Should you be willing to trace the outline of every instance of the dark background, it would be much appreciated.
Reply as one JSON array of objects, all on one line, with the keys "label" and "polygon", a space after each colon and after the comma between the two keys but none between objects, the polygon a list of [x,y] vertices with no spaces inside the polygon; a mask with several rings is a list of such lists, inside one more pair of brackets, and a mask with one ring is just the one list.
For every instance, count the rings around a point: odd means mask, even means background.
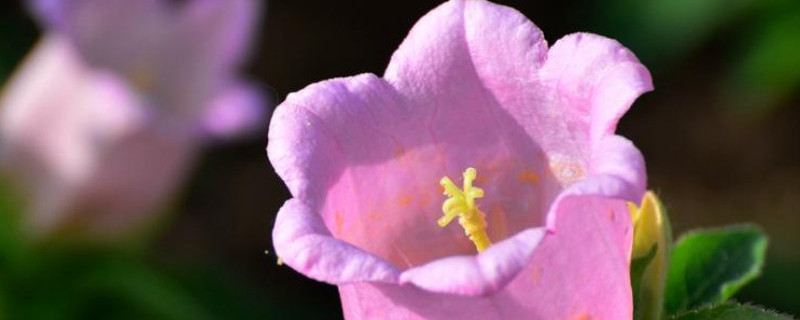
[{"label": "dark background", "polygon": [[[763,275],[736,297],[795,315],[800,313],[800,124],[800,2],[775,0],[621,0],[599,1],[579,0],[575,1],[498,1],[522,12],[544,31],[549,44],[570,32],[589,31],[617,39],[637,54],[653,75],[656,90],[641,97],[619,125],[619,133],[631,139],[641,149],[647,161],[650,188],[659,192],[668,209],[676,235],[688,229],[751,221],[761,225],[770,237],[769,255]],[[230,309],[245,308],[242,317],[305,315],[317,318],[341,318],[336,287],[312,281],[286,267],[278,266],[269,239],[275,212],[290,195],[265,159],[266,124],[261,132],[247,139],[209,148],[180,193],[173,218],[164,226],[148,251],[147,263],[163,268],[174,278],[215,278],[243,304],[231,304]],[[390,57],[415,22],[439,3],[434,1],[270,1],[264,14],[256,47],[244,72],[280,102],[287,94],[324,79],[368,72],[382,75]],[[4,81],[35,42],[40,32],[18,2],[0,4],[0,80]]]}]

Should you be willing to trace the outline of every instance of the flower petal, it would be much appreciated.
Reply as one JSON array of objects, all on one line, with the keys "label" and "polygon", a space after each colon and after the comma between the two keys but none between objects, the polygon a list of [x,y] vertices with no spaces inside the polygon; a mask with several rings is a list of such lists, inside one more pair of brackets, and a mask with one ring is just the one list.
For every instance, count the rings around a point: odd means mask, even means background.
[{"label": "flower petal", "polygon": [[494,245],[477,255],[463,256],[457,256],[439,259],[421,266],[409,269],[403,272],[400,278],[400,284],[410,283],[432,292],[450,293],[467,296],[476,296],[489,294],[502,288],[517,275],[519,271],[525,267],[531,254],[545,235],[545,228],[533,228],[518,233],[512,237]]},{"label": "flower petal", "polygon": [[160,58],[154,62],[161,85],[162,96],[165,104],[174,108],[190,117],[202,113],[202,109],[196,106],[205,105],[229,87],[237,69],[248,55],[255,25],[260,11],[260,1],[246,0],[206,0],[186,2],[180,9],[180,13],[169,21],[173,36],[167,37],[160,34],[151,35],[164,41]]},{"label": "flower petal", "polygon": [[248,84],[242,84],[240,83],[229,87],[224,91],[214,100],[206,111],[201,124],[201,130],[210,135],[220,138],[228,138],[257,129],[265,123],[265,117],[267,110],[266,102],[260,90]]},{"label": "flower petal", "polygon": [[[458,294],[443,294],[411,286],[400,286],[378,283],[359,283],[339,285],[345,318],[350,319],[401,319],[405,320],[434,319],[632,319],[631,291],[625,250],[618,244],[628,242],[632,234],[628,212],[624,201],[592,196],[574,196],[564,201],[557,233],[547,235],[534,252],[526,267],[506,286],[480,296],[466,296]],[[445,279],[451,276],[441,275]]]},{"label": "flower petal", "polygon": [[529,311],[543,319],[570,319],[582,317],[589,319],[630,319],[632,315],[632,303],[628,264],[632,231],[629,214],[625,201],[591,195],[587,196],[571,196],[562,198],[557,208],[559,217],[555,233],[547,236],[543,242],[534,252],[529,264],[507,288],[510,294],[525,302]]},{"label": "flower petal", "polygon": [[[494,118],[511,117],[542,150],[549,155],[551,162],[570,163],[579,168],[584,167],[591,156],[593,141],[613,133],[618,120],[639,95],[652,89],[650,75],[633,54],[614,40],[591,34],[576,34],[562,38],[548,51],[540,31],[521,14],[512,9],[481,1],[450,1],[433,10],[419,21],[393,56],[385,75],[387,80],[421,106],[435,105],[439,108],[421,108],[417,110],[431,117],[459,112],[474,116],[481,113],[467,106],[471,104],[496,104],[501,111],[494,111]],[[569,184],[575,179],[556,177]],[[448,101],[444,106],[437,105],[437,101]],[[512,136],[504,139],[512,141],[518,139]]]},{"label": "flower petal", "polygon": [[638,149],[628,140],[620,136],[613,135],[606,137],[595,145],[595,150],[589,165],[589,175],[584,179],[575,183],[563,191],[553,203],[547,217],[547,225],[549,229],[555,230],[556,220],[560,211],[559,207],[564,199],[575,196],[585,196],[592,195],[635,202],[644,195],[646,184],[646,172],[643,157]]},{"label": "flower petal", "polygon": [[622,199],[635,202],[642,197],[645,191],[647,183],[646,171],[644,157],[631,141],[621,136],[615,135],[609,135],[597,142],[594,146],[593,158],[590,163],[590,175],[595,176],[608,175],[622,180],[628,185],[626,190],[622,192],[613,194],[607,193],[603,195],[613,198]]},{"label": "flower petal", "polygon": [[555,102],[569,108],[574,117],[588,121],[591,127],[590,134],[594,141],[614,132],[618,121],[640,95],[653,89],[651,77],[648,70],[638,60],[635,55],[617,41],[597,35],[585,33],[576,33],[560,38],[548,51],[547,61],[540,72],[540,78],[549,88],[556,98]]},{"label": "flower petal", "polygon": [[400,272],[390,263],[358,248],[332,237],[318,214],[307,205],[296,199],[289,199],[280,210],[276,219],[272,237],[277,255],[289,266],[309,277],[321,281],[337,284],[368,281],[395,283]]},{"label": "flower petal", "polygon": [[46,27],[68,37],[74,43],[81,57],[93,66],[106,68],[124,75],[132,75],[147,65],[160,54],[161,40],[165,31],[168,35],[170,31],[166,24],[168,11],[162,0],[118,1],[92,0],[34,0],[32,4],[32,10]]},{"label": "flower petal", "polygon": [[33,3],[33,8],[45,25],[66,36],[75,43],[82,58],[93,66],[109,69],[124,78],[143,95],[157,102],[170,117],[186,122],[199,121],[205,106],[232,82],[235,70],[246,56],[249,42],[260,8],[259,2],[250,0],[217,0],[189,1],[179,5],[160,0],[113,1],[99,0],[38,0]]},{"label": "flower petal", "polygon": [[250,0],[206,0],[204,1],[191,1],[187,3],[179,18],[177,29],[180,36],[172,41],[170,45],[175,47],[172,63],[178,63],[187,59],[196,60],[191,62],[191,69],[209,69],[213,72],[221,73],[228,72],[239,66],[248,55],[255,25],[257,22],[262,2]]}]

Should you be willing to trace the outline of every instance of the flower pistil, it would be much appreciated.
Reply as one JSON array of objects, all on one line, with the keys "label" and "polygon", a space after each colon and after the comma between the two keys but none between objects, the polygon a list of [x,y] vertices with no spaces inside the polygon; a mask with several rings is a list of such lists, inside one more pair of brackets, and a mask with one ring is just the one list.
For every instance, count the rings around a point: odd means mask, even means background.
[{"label": "flower pistil", "polygon": [[485,213],[479,210],[475,203],[475,199],[484,197],[484,193],[483,189],[473,186],[473,182],[476,178],[477,172],[475,168],[470,167],[465,170],[463,174],[463,188],[459,189],[449,177],[444,177],[439,181],[444,190],[444,194],[448,196],[442,206],[442,210],[445,215],[437,220],[439,227],[446,227],[455,217],[459,216],[459,222],[464,229],[466,234],[475,245],[479,253],[483,251],[492,244],[485,230],[487,225],[485,218]]}]

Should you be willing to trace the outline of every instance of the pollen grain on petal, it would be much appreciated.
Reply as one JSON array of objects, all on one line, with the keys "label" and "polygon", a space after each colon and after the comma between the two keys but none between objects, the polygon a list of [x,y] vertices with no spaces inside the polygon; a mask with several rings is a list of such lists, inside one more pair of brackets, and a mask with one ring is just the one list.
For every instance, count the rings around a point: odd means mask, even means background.
[{"label": "pollen grain on petal", "polygon": [[376,211],[370,211],[370,212],[368,215],[369,220],[373,222],[381,220],[381,219],[383,216],[380,212]]},{"label": "pollen grain on petal", "polygon": [[418,202],[421,207],[427,207],[431,202],[431,196],[426,193],[424,193],[419,197],[419,201]]},{"label": "pollen grain on petal", "polygon": [[530,276],[531,285],[535,286],[539,284],[540,281],[542,276],[542,272],[540,267],[538,266],[533,266],[531,271]]},{"label": "pollen grain on petal", "polygon": [[518,176],[519,181],[530,184],[537,184],[540,182],[541,178],[538,174],[532,171],[528,170],[523,170]]},{"label": "pollen grain on petal", "polygon": [[340,235],[342,234],[343,224],[343,219],[341,211],[337,210],[334,213],[334,215],[336,235]]},{"label": "pollen grain on petal", "polygon": [[587,311],[583,311],[576,316],[571,319],[572,320],[592,320],[592,318]]},{"label": "pollen grain on petal", "polygon": [[409,205],[413,202],[414,198],[411,194],[401,194],[396,200],[397,205],[403,207],[409,206]]},{"label": "pollen grain on petal", "polygon": [[577,161],[568,157],[557,155],[552,155],[549,160],[549,166],[552,173],[561,183],[564,186],[568,186],[582,179],[585,175],[584,169],[580,162]]}]

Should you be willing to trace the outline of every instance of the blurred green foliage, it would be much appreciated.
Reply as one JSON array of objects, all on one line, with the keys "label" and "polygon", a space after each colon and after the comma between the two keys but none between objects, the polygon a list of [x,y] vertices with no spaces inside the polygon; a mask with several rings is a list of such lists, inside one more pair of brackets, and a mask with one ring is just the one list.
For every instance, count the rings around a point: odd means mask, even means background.
[{"label": "blurred green foliage", "polygon": [[758,0],[652,0],[648,1],[630,0],[614,0],[609,3],[601,2],[595,3],[602,8],[599,18],[600,29],[604,29],[611,33],[620,35],[620,40],[634,51],[649,67],[662,68],[669,67],[684,59],[718,31],[727,24],[733,22],[763,2]]},{"label": "blurred green foliage", "polygon": [[744,42],[743,54],[735,60],[728,89],[730,99],[726,101],[729,105],[748,111],[765,112],[785,102],[800,88],[800,1],[790,1],[781,6],[775,6],[762,15],[763,22],[745,35],[749,36]]},{"label": "blurred green foliage", "polygon": [[598,29],[617,38],[634,51],[657,74],[673,68],[703,49],[726,52],[720,56],[729,71],[721,75],[720,98],[725,105],[740,111],[755,113],[768,112],[785,103],[793,95],[797,96],[800,82],[800,2],[791,0],[614,0],[609,2],[595,2],[598,14],[594,17]]}]

